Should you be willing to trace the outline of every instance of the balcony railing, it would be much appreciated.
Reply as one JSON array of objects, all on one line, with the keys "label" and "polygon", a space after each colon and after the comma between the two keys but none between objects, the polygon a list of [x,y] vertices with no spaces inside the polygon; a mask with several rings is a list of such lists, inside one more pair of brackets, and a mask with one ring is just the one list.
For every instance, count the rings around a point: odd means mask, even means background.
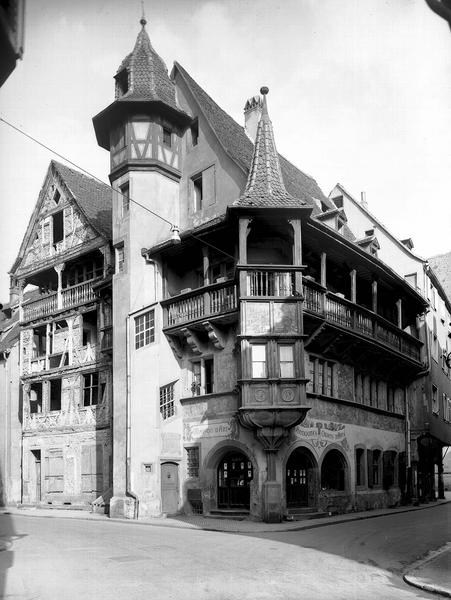
[{"label": "balcony railing", "polygon": [[304,309],[322,316],[330,322],[376,340],[419,362],[422,342],[387,321],[381,317],[362,307],[357,306],[345,299],[317,288],[304,280],[303,288],[304,294]]},{"label": "balcony railing", "polygon": [[28,303],[23,306],[23,321],[28,321],[47,316],[59,310],[86,303],[94,300],[96,296],[92,285],[98,281],[100,278],[81,283],[71,287],[62,290],[60,295],[56,292]]},{"label": "balcony railing", "polygon": [[167,300],[162,303],[166,309],[165,326],[171,327],[199,319],[214,316],[233,311],[237,309],[237,292],[235,284],[224,284],[220,287],[216,284],[208,288],[185,293],[182,298]]},{"label": "balcony railing", "polygon": [[288,297],[294,295],[295,287],[295,276],[294,272],[265,270],[247,270],[247,296],[257,296]]}]

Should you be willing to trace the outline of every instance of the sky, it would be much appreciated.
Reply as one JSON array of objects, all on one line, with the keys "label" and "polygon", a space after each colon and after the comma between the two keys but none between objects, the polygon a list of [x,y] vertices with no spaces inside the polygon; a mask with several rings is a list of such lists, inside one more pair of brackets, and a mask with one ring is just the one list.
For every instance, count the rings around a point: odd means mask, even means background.
[{"label": "sky", "polygon": [[[451,33],[447,24],[429,9],[423,0],[234,0],[144,0],[147,28],[153,45],[170,69],[176,59],[225,111],[242,124],[244,103],[264,85],[269,86],[268,105],[279,152],[315,179],[327,195],[338,181],[356,198],[365,190],[370,211],[399,239],[412,237],[417,255],[427,257],[451,251]],[[0,90],[0,116],[108,183],[109,154],[97,146],[91,118],[114,100],[114,75],[122,59],[132,50],[140,28],[141,4],[140,0],[43,0],[26,2],[25,56]],[[0,302],[9,300],[9,270],[16,257],[51,159],[61,160],[0,122]]]}]

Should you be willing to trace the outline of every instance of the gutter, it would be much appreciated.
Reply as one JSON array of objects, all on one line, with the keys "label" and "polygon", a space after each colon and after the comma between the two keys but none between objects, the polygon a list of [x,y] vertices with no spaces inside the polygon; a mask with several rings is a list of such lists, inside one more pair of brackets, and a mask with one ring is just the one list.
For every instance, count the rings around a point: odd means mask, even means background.
[{"label": "gutter", "polygon": [[126,318],[126,401],[126,480],[126,496],[132,498],[134,501],[134,511],[133,518],[138,520],[139,506],[139,501],[138,497],[131,489],[131,418],[131,381],[130,366],[131,362],[130,357],[130,334],[129,330],[130,318],[130,313]]}]

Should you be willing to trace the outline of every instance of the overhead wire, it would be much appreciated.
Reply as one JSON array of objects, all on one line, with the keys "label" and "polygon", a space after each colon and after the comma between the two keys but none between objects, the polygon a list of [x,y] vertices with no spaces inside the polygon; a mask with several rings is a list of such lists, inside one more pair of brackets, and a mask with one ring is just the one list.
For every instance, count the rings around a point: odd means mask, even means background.
[{"label": "overhead wire", "polygon": [[[160,214],[156,212],[132,198],[128,195],[123,193],[120,189],[116,189],[110,184],[105,183],[104,181],[83,167],[74,162],[68,158],[42,142],[22,129],[13,124],[0,116],[0,121],[30,140],[71,165],[98,182],[109,187],[115,192],[130,202],[134,204],[170,225],[172,229],[176,225]],[[235,257],[221,249],[192,233],[188,233],[189,236],[195,239],[230,258],[235,259]]]}]

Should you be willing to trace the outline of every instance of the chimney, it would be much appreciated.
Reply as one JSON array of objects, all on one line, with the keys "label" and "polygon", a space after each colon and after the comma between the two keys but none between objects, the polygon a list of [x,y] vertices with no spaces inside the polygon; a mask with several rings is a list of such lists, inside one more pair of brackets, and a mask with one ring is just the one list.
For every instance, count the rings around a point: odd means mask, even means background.
[{"label": "chimney", "polygon": [[261,96],[257,95],[247,100],[244,108],[245,126],[245,132],[251,141],[254,143],[255,141],[258,123],[260,119],[262,111],[263,102]]},{"label": "chimney", "polygon": [[361,194],[361,204],[364,209],[368,210],[368,204],[366,198],[366,192],[362,191]]}]

